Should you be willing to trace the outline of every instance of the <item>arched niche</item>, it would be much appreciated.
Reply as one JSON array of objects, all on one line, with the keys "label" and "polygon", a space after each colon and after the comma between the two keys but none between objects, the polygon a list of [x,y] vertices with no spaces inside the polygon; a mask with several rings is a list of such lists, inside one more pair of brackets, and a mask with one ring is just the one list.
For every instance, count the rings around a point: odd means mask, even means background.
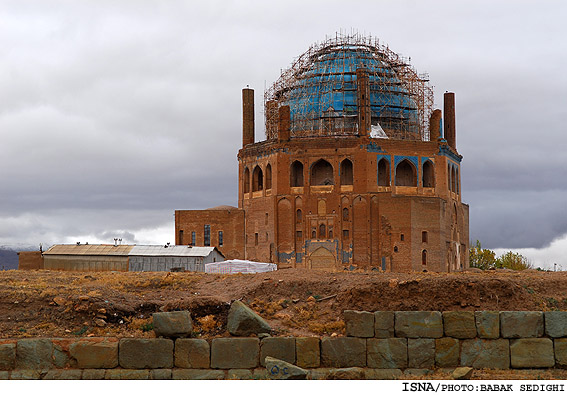
[{"label": "arched niche", "polygon": [[416,187],[417,183],[416,170],[414,165],[408,160],[404,159],[397,165],[396,169],[395,182],[396,186],[405,186]]},{"label": "arched niche", "polygon": [[249,193],[250,191],[250,171],[247,166],[244,171],[243,180],[243,189],[244,193]]},{"label": "arched niche", "polygon": [[433,163],[429,160],[428,160],[424,162],[422,169],[423,176],[422,177],[422,181],[423,187],[427,188],[431,188],[435,186],[434,168]]},{"label": "arched niche", "polygon": [[271,189],[272,187],[272,171],[271,164],[268,164],[266,168],[265,185],[266,189]]},{"label": "arched niche", "polygon": [[260,166],[255,166],[252,176],[252,192],[264,190],[263,189],[263,174],[262,170]]},{"label": "arched niche", "polygon": [[323,159],[320,159],[312,165],[311,170],[311,179],[310,183],[314,186],[325,185],[334,185],[334,174],[332,165],[327,161]]},{"label": "arched niche", "polygon": [[299,161],[295,160],[291,165],[290,172],[290,186],[293,187],[303,187],[304,185],[303,168],[303,164]]},{"label": "arched niche", "polygon": [[390,164],[388,160],[384,158],[383,158],[379,160],[378,165],[378,185],[381,186],[390,186]]},{"label": "arched niche", "polygon": [[340,164],[340,179],[341,185],[352,185],[353,183],[353,164],[348,158],[343,160]]}]

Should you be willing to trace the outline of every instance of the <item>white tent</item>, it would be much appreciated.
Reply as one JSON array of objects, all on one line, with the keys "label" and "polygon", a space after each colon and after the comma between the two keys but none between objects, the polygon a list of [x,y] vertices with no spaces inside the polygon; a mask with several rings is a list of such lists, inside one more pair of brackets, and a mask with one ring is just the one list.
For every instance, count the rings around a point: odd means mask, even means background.
[{"label": "white tent", "polygon": [[245,260],[239,260],[235,259],[225,261],[205,264],[205,273],[229,274],[244,273],[257,273],[268,272],[277,270],[277,264],[256,262]]}]

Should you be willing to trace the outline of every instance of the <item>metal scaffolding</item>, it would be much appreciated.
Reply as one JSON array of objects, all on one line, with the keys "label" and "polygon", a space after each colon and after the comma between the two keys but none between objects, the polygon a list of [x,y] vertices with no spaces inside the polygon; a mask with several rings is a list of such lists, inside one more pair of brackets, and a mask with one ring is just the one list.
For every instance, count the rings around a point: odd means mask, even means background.
[{"label": "metal scaffolding", "polygon": [[357,34],[337,35],[321,43],[314,44],[292,64],[264,94],[264,101],[266,132],[266,139],[276,139],[278,134],[278,107],[284,105],[290,105],[291,129],[291,137],[331,136],[352,135],[358,134],[357,114],[358,116],[356,70],[362,68],[367,69],[369,78],[371,119],[372,130],[383,130],[389,139],[429,140],[429,119],[433,105],[433,90],[429,83],[428,74],[418,74],[408,61],[379,42],[378,38],[366,37]]}]

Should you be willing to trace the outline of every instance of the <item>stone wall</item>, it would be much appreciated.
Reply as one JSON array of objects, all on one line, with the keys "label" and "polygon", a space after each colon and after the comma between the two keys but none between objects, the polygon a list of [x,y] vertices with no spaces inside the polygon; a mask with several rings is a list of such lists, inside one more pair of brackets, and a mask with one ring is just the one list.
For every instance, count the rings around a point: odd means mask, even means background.
[{"label": "stone wall", "polygon": [[270,378],[271,373],[265,369],[265,360],[268,356],[288,362],[308,370],[310,379],[395,379],[406,373],[420,373],[425,376],[432,369],[452,369],[459,366],[494,369],[562,368],[567,366],[567,312],[498,312],[492,311],[460,312],[373,312],[345,311],[346,337],[251,337],[203,339],[181,338],[174,340],[163,338],[136,339],[132,338],[14,339],[0,340],[0,379],[259,379]]}]

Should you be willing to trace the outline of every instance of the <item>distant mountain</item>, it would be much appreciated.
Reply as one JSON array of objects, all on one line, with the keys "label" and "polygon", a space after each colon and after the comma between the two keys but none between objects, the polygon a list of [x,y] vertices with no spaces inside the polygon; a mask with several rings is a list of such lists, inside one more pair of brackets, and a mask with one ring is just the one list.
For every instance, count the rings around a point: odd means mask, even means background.
[{"label": "distant mountain", "polygon": [[15,247],[7,246],[0,246],[0,270],[9,270],[18,268],[18,251],[29,251],[36,250],[38,249],[33,247],[27,246],[19,246]]}]

